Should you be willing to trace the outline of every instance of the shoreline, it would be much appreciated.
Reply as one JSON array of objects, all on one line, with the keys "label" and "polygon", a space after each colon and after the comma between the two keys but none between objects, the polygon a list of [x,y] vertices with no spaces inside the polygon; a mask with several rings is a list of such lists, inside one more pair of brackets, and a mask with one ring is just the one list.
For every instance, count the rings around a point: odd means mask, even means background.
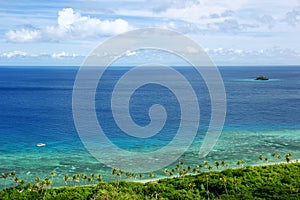
[{"label": "shoreline", "polygon": [[[61,148],[60,144],[52,143],[47,144],[47,146],[42,148],[32,147],[26,147],[24,151],[11,152],[8,156],[0,157],[0,160],[3,160],[2,166],[6,166],[7,162],[9,167],[0,169],[0,173],[4,172],[8,173],[14,171],[16,172],[18,178],[30,182],[34,182],[37,176],[42,179],[51,178],[48,174],[52,171],[58,173],[52,186],[59,187],[64,185],[63,178],[64,175],[73,175],[83,173],[87,175],[94,174],[101,174],[103,178],[106,182],[115,180],[111,175],[111,169],[105,168],[101,168],[98,161],[86,152],[80,149],[72,152],[65,151],[69,145],[66,145]],[[233,169],[238,168],[237,163],[238,160],[245,160],[245,166],[256,166],[278,164],[285,163],[284,155],[293,151],[293,162],[300,159],[300,151],[296,148],[294,152],[289,146],[289,140],[285,141],[288,138],[294,138],[294,142],[290,146],[298,145],[300,129],[284,129],[282,130],[253,131],[237,130],[225,130],[218,142],[215,149],[204,159],[216,170],[213,162],[224,160],[229,164],[229,168]],[[203,164],[203,159],[198,158],[198,150],[199,143],[191,144],[191,146],[182,159],[186,165],[194,166],[198,164]],[[169,178],[162,170],[155,172],[155,177],[152,179],[148,177],[148,173],[145,172],[143,180],[129,178],[128,181],[145,183],[162,179]],[[259,154],[263,154],[264,156],[270,158],[268,162],[258,159]],[[270,154],[275,152],[281,155],[282,159],[273,158]],[[0,180],[0,188],[4,188],[4,182]],[[252,146],[252,140],[256,140],[256,144]],[[218,171],[226,169],[220,166]],[[202,171],[205,172],[207,170],[203,166]],[[55,150],[63,150],[58,153]],[[63,161],[61,156],[65,156]],[[80,160],[81,157],[85,160]]]},{"label": "shoreline", "polygon": [[[254,165],[249,165],[241,167],[230,167],[218,170],[204,171],[200,172],[202,173],[213,172],[221,172],[225,170],[232,169],[240,169],[248,167],[258,167],[274,165],[279,165],[283,164],[287,165],[295,163],[300,163],[300,161],[297,159],[293,160],[292,159],[289,163],[285,162],[273,163],[266,163],[259,165],[260,164]],[[166,176],[164,177],[154,178],[150,179],[150,178],[139,180],[133,180],[123,179],[119,180],[120,182],[123,181],[130,183],[140,183],[144,184],[152,182],[154,183],[159,181],[159,180],[176,178],[180,178],[178,175],[170,177]],[[87,184],[83,185],[65,185],[56,187],[52,187],[52,188],[56,188],[73,187],[82,187],[95,186],[98,184]],[[118,180],[111,180],[109,181],[102,181],[102,183],[116,182]],[[195,174],[191,173],[189,173],[184,176],[193,176],[198,174],[200,173]]]},{"label": "shoreline", "polygon": [[[299,163],[300,161],[298,159],[294,159],[294,160],[289,161],[289,163],[283,161],[276,163],[265,163],[253,165],[248,165],[241,167],[231,167],[225,168],[218,170],[210,170],[213,172],[220,172],[229,169],[239,169],[247,167],[255,167],[266,166],[275,165],[286,164]],[[177,178],[179,178],[179,176],[174,176],[170,177],[166,176],[164,177],[149,179],[137,180],[131,181],[133,180],[128,180],[128,182],[132,182],[145,183],[143,184],[150,182],[156,182],[162,179]],[[189,173],[185,175],[195,175],[197,174]],[[201,171],[205,173],[208,172],[210,171]]]},{"label": "shoreline", "polygon": [[[96,183],[86,184],[86,183],[81,185],[80,182],[76,185],[71,185],[71,181],[70,184],[66,185],[55,186],[49,185],[44,185],[41,180],[40,184],[39,184],[35,187],[40,188],[42,188],[37,190],[56,190],[56,189],[60,190],[65,188],[65,189],[70,191],[75,190],[79,188],[83,188],[98,187],[96,186],[100,184],[109,185],[115,185],[114,188],[115,186],[118,190],[119,185],[122,181],[124,185],[137,183],[143,185],[149,183],[158,184],[162,184],[158,182],[161,180],[165,180],[161,183],[167,183],[170,179],[174,179],[174,181],[183,180],[187,180],[192,179],[196,177],[204,177],[200,175],[213,173],[211,174],[222,174],[222,172],[228,170],[228,169],[237,170],[243,169],[249,167],[251,168],[248,170],[255,170],[252,168],[258,167],[269,166],[273,165],[281,168],[283,167],[279,165],[287,165],[298,164],[300,163],[298,159],[295,159],[288,162],[269,163],[265,163],[256,165],[250,165],[238,167],[232,168],[234,167],[223,168],[225,169],[213,170],[209,171],[205,170],[206,171],[203,170],[197,173],[188,173],[182,177],[178,176],[178,175],[170,177],[164,176],[166,177],[153,178],[149,178],[140,180],[136,180],[122,179],[110,181],[102,181],[95,184]],[[16,189],[20,194],[24,191],[31,192],[35,190],[34,187],[35,183],[29,182],[27,182],[27,186],[19,184],[11,187],[7,187],[7,189]],[[31,188],[32,189],[28,188],[28,184],[32,184]],[[4,191],[2,192],[8,191],[3,188],[0,191]]]}]

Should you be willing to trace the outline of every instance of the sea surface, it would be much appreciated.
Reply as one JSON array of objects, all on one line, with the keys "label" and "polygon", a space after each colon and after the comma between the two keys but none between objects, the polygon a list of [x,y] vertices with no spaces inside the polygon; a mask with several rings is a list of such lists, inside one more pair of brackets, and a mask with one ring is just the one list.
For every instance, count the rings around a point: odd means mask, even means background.
[{"label": "sea surface", "polygon": [[[79,173],[94,174],[101,173],[106,181],[112,179],[110,174],[111,168],[103,164],[88,153],[81,141],[74,124],[72,109],[72,91],[78,67],[2,67],[0,69],[0,172],[8,172],[15,171],[20,179],[32,181],[38,176],[42,178],[47,178],[52,170],[58,174],[54,181],[54,185],[63,185],[62,176]],[[192,68],[178,67],[177,71],[184,75],[193,85],[199,99],[201,118],[198,131],[193,143],[180,159],[188,165],[195,165],[205,160],[210,162],[226,160],[231,167],[236,167],[236,161],[243,159],[248,166],[263,163],[258,159],[258,155],[262,154],[268,157],[271,163],[280,161],[270,157],[273,152],[281,154],[292,153],[292,159],[300,159],[300,67],[282,66],[242,67],[218,67],[223,79],[226,92],[227,110],[224,128],[216,146],[205,158],[199,159],[198,152],[209,124],[211,107],[209,94],[204,81],[196,76]],[[152,83],[138,89],[131,98],[130,107],[132,117],[135,123],[142,126],[147,125],[150,121],[148,113],[149,105],[160,104],[164,106],[168,116],[164,129],[157,136],[150,139],[133,139],[122,132],[113,120],[109,107],[111,95],[114,86],[121,76],[131,68],[125,67],[112,67],[106,73],[97,89],[96,100],[96,109],[100,125],[113,143],[126,150],[136,152],[144,152],[156,150],[168,144],[175,134],[180,120],[179,102],[169,89]],[[254,78],[260,75],[265,75],[271,79],[267,81],[255,81]],[[164,176],[163,169],[155,172],[157,177]],[[35,147],[39,143],[45,143],[46,147]],[[4,187],[2,181],[0,181],[0,187]]]}]

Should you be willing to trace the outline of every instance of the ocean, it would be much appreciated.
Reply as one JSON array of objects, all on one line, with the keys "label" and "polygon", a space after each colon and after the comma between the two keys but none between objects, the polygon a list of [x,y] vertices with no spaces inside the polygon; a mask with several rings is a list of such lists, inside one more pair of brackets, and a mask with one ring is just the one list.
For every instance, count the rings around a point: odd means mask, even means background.
[{"label": "ocean", "polygon": [[[101,173],[106,181],[112,179],[111,168],[95,159],[86,149],[81,141],[74,124],[72,109],[72,91],[78,67],[1,67],[0,68],[0,172],[8,172],[15,171],[20,179],[34,181],[36,177],[47,178],[52,170],[58,173],[53,185],[63,185],[63,176],[79,173],[94,174]],[[188,165],[195,165],[205,160],[212,163],[215,161],[226,160],[231,167],[236,167],[236,161],[244,159],[247,165],[255,165],[263,162],[257,158],[261,154],[269,157],[269,162],[279,162],[270,156],[274,152],[281,154],[292,153],[292,159],[300,159],[300,67],[280,66],[242,67],[219,67],[225,86],[227,102],[227,109],[224,127],[217,144],[205,158],[199,159],[198,152],[210,121],[210,97],[204,82],[201,78],[197,78],[192,68],[178,67],[177,71],[184,75],[188,80],[194,83],[196,91],[202,91],[198,95],[201,114],[198,131],[192,145],[180,158]],[[130,106],[131,114],[135,123],[145,127],[150,121],[148,114],[149,105],[160,104],[164,106],[168,116],[166,123],[161,132],[156,136],[149,139],[133,138],[123,133],[113,120],[111,112],[108,108],[113,87],[123,74],[128,71],[130,67],[113,67],[105,73],[96,95],[96,109],[99,122],[108,137],[116,145],[131,152],[145,152],[157,150],[168,144],[178,129],[180,118],[179,102],[171,91],[164,87],[154,84],[146,85],[138,89],[131,99]],[[271,79],[267,81],[255,81],[254,78],[260,75],[265,75]],[[157,178],[164,176],[163,169],[155,172]],[[46,147],[35,147],[39,143],[45,143]],[[0,187],[4,185],[1,180]]]}]

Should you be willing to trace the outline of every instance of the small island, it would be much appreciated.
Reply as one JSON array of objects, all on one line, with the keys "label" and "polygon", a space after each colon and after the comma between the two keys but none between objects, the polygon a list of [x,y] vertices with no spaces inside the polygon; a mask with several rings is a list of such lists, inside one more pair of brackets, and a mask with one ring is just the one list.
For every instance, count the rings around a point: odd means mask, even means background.
[{"label": "small island", "polygon": [[256,80],[269,80],[269,78],[265,76],[258,76],[258,77],[254,79]]}]

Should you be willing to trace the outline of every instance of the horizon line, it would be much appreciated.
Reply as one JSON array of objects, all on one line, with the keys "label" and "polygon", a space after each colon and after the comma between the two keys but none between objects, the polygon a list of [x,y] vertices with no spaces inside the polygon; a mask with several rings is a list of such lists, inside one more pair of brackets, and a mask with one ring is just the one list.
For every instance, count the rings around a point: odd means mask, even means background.
[{"label": "horizon line", "polygon": [[[0,63],[0,68],[39,68],[43,67],[48,68],[64,68],[68,67],[77,68],[82,67],[82,65],[1,65]],[[214,65],[217,67],[300,67],[300,63],[299,65],[291,64],[280,64],[276,65],[272,64],[268,65],[264,64],[260,65],[258,64],[256,65]],[[115,67],[122,68],[120,67],[129,68],[137,67],[139,66],[123,65],[112,65],[107,67]],[[171,66],[173,65],[168,65],[171,67],[192,67],[194,66],[177,65]],[[104,66],[93,66],[96,67],[106,67]],[[205,67],[210,67],[208,66],[202,66]]]}]

